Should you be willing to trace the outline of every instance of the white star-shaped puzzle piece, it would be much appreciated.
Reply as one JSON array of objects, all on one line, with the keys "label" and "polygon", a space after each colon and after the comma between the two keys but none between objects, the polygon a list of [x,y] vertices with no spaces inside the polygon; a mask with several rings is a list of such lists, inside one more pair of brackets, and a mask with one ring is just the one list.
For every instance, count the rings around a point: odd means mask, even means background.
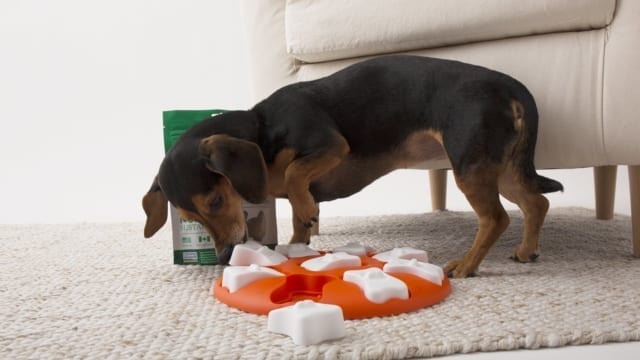
[{"label": "white star-shaped puzzle piece", "polygon": [[235,266],[247,266],[253,264],[264,266],[269,266],[278,265],[288,260],[287,257],[266,247],[254,241],[248,241],[243,244],[239,244],[235,246],[231,257],[228,264]]}]

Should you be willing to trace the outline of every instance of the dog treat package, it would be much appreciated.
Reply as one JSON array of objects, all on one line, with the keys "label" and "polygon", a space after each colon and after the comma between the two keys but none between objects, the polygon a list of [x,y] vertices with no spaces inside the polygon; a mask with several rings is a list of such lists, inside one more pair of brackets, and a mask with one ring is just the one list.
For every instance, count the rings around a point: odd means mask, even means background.
[{"label": "dog treat package", "polygon": [[[173,242],[174,264],[214,265],[218,263],[213,238],[199,222],[182,220],[175,208],[171,205],[170,212]],[[246,224],[247,238],[261,243],[273,249],[277,244],[277,233],[275,207],[275,199],[269,199],[261,204],[254,204],[243,202],[244,213]],[[163,112],[164,137],[165,153],[171,148],[179,136],[183,134],[189,127],[202,120],[220,114],[224,110],[176,110]]]}]

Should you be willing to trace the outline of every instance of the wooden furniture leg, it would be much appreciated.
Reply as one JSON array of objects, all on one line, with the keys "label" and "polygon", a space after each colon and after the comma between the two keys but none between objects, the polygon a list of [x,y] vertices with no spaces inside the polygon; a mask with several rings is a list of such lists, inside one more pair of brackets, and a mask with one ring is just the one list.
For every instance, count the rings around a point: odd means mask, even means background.
[{"label": "wooden furniture leg", "polygon": [[446,209],[446,201],[447,179],[447,169],[438,169],[436,170],[429,170],[430,191],[432,208],[433,211],[444,210]]},{"label": "wooden furniture leg", "polygon": [[635,257],[640,257],[640,165],[628,166],[629,181],[632,225],[633,253]]},{"label": "wooden furniture leg", "polygon": [[615,193],[616,184],[617,166],[599,166],[594,168],[595,201],[596,214],[596,218],[602,220],[609,220],[613,218],[614,211]]}]

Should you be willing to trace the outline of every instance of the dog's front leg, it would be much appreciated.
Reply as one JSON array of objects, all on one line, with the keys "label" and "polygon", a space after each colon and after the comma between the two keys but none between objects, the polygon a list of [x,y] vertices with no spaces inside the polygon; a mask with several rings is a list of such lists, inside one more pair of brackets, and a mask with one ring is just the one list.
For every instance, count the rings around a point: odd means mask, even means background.
[{"label": "dog's front leg", "polygon": [[309,190],[310,185],[313,180],[325,174],[338,165],[349,151],[349,147],[345,139],[341,136],[336,134],[325,144],[329,145],[321,151],[294,160],[285,170],[284,183],[288,198],[292,208],[293,216],[293,228],[294,232],[291,241],[293,243],[308,243],[310,238],[310,230],[314,222],[318,222],[318,209],[314,198]]},{"label": "dog's front leg", "polygon": [[300,243],[309,244],[311,235],[311,228],[304,224],[296,215],[294,210],[292,219],[293,223],[293,234],[290,240],[290,243]]}]

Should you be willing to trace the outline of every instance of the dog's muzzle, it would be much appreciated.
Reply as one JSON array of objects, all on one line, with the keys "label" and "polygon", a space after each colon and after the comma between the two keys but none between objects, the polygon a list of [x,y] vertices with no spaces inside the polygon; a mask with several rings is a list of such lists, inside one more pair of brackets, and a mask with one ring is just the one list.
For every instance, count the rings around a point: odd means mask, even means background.
[{"label": "dog's muzzle", "polygon": [[[218,258],[218,263],[222,265],[228,265],[233,252],[234,248],[236,244],[230,244],[224,246],[217,256]],[[246,229],[245,227],[245,232],[242,238],[242,243],[246,243],[248,239],[248,234]]]},{"label": "dog's muzzle", "polygon": [[228,265],[229,262],[235,245],[231,244],[232,245],[227,245],[221,249],[217,255],[218,261],[219,264],[224,265]]}]

